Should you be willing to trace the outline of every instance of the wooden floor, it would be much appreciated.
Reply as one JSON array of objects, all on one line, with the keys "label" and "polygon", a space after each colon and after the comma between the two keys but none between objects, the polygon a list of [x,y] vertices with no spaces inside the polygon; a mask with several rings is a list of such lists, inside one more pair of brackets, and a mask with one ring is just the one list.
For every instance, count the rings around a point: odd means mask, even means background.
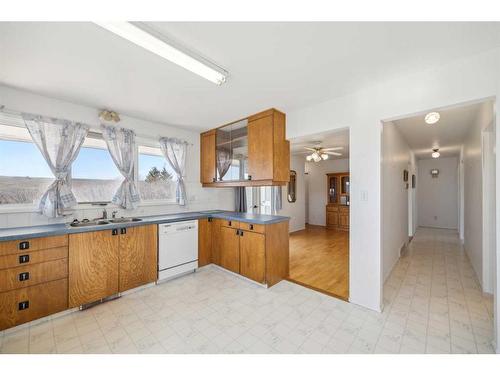
[{"label": "wooden floor", "polygon": [[290,280],[348,301],[349,291],[349,233],[342,231],[335,231],[324,227],[307,225],[305,230],[298,231],[290,234]]}]

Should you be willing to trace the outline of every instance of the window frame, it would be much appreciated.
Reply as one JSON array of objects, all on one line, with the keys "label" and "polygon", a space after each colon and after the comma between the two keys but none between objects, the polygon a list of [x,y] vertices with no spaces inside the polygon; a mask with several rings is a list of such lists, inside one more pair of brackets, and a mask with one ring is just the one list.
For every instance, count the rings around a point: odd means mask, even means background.
[{"label": "window frame", "polygon": [[[134,154],[135,161],[134,180],[138,187],[139,179],[139,150],[141,146],[157,149],[160,149],[158,142],[145,137],[136,136],[136,142]],[[34,213],[38,211],[38,203],[13,203],[11,204],[4,204],[0,205],[0,213]],[[94,209],[104,205],[108,208],[121,208],[111,202],[112,196],[108,201],[82,202],[77,202],[75,209],[79,210],[90,209]],[[142,200],[138,203],[138,207],[143,207],[163,205],[178,205],[174,197],[171,199]],[[0,120],[0,126],[8,126],[26,129],[23,122],[13,115],[7,115],[12,117],[12,124],[6,123]],[[84,140],[93,139],[104,140],[101,132],[91,128],[91,130]],[[5,137],[0,136],[0,140],[13,141],[18,141],[32,143],[34,142],[30,139],[25,138]]]}]

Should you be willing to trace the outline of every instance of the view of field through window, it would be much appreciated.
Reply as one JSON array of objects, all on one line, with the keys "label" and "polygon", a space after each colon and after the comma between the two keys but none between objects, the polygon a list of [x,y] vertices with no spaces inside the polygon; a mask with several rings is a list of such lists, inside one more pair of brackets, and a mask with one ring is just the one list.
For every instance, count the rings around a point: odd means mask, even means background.
[{"label": "view of field through window", "polygon": [[[54,179],[51,171],[37,147],[31,142],[0,139],[0,204],[35,204]],[[123,179],[106,148],[82,147],[72,167],[72,189],[78,202],[106,202],[110,201]],[[175,183],[172,177],[174,173],[163,156],[138,153],[138,186],[142,200],[172,200],[175,196]]]}]

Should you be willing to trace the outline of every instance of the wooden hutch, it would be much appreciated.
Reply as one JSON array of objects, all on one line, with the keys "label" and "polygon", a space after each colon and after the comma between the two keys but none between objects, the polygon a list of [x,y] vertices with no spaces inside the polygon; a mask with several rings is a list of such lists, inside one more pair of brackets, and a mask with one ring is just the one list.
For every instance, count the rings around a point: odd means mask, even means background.
[{"label": "wooden hutch", "polygon": [[342,173],[327,173],[327,194],[326,217],[326,224],[328,228],[349,231],[350,187],[349,174],[347,171]]}]

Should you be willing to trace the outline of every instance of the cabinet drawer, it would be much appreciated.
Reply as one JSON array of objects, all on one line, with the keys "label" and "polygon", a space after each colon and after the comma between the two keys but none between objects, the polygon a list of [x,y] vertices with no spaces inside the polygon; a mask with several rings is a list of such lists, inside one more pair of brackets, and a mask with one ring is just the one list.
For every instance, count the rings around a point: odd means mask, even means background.
[{"label": "cabinet drawer", "polygon": [[236,228],[236,229],[240,228],[240,222],[238,221],[231,220],[227,220],[223,219],[221,223],[221,226],[225,227]]},{"label": "cabinet drawer", "polygon": [[338,212],[338,207],[336,206],[328,206],[326,207],[328,212]]},{"label": "cabinet drawer", "polygon": [[24,240],[20,240],[0,242],[0,256],[6,255],[17,254],[46,249],[61,247],[66,247],[68,244],[68,235],[62,235],[60,236],[56,236],[36,238],[32,238]]},{"label": "cabinet drawer", "polygon": [[68,257],[68,247],[59,247],[61,248],[56,248],[37,251],[27,252],[19,252],[19,254],[15,254],[0,256],[0,270],[16,267],[42,263],[59,259],[63,259]]},{"label": "cabinet drawer", "polygon": [[68,306],[67,298],[68,294],[68,284],[67,279],[62,279],[26,288],[0,293],[0,330],[6,329],[33,320],[55,313],[65,310]]},{"label": "cabinet drawer", "polygon": [[265,233],[265,225],[261,224],[254,224],[250,223],[240,222],[240,226],[239,227],[240,229],[252,232],[261,233]]},{"label": "cabinet drawer", "polygon": [[339,212],[343,214],[349,214],[349,206],[340,206],[339,208]]},{"label": "cabinet drawer", "polygon": [[68,273],[68,260],[66,259],[57,260],[43,263],[12,268],[0,271],[0,292],[5,292],[11,290],[22,288],[42,283],[67,277]]}]

